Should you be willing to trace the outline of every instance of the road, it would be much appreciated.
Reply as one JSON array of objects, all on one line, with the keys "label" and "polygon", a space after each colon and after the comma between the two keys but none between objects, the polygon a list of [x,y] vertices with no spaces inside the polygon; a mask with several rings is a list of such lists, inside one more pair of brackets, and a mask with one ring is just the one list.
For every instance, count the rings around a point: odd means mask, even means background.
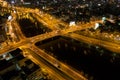
[{"label": "road", "polygon": [[[70,32],[76,31],[77,30],[81,30],[89,27],[80,28],[82,27],[74,27],[76,28],[71,27],[70,28],[62,30],[59,30],[59,33],[58,30],[55,30],[51,32],[39,35],[29,38],[22,38],[20,42],[13,44],[13,43],[8,45],[8,46],[8,47],[2,48],[0,51],[1,54],[7,52],[5,51],[9,52],[6,50],[11,50],[11,48],[12,47],[14,47],[15,48],[21,46],[21,43],[23,45],[29,43],[34,44],[39,41],[43,40],[56,36],[66,34]],[[21,36],[23,34],[21,33],[17,34]],[[85,25],[87,25],[86,23]],[[11,46],[10,48],[9,45],[10,46]],[[84,25],[83,24],[83,26],[84,26]]]},{"label": "road", "polygon": [[18,26],[17,20],[16,22],[17,17],[15,13],[12,13],[13,18],[11,22],[11,26],[12,25],[14,30],[16,34],[20,40],[23,39],[25,39],[26,38],[22,32],[19,25]]},{"label": "road", "polygon": [[[38,62],[40,62],[40,64],[45,65],[45,64],[50,66],[51,66],[51,69],[55,70],[51,72],[58,71],[59,75],[62,75],[60,76],[64,77],[68,79],[66,80],[72,80],[72,79],[76,80],[80,79],[83,80],[88,80],[82,76],[81,76],[79,72],[75,71],[66,65],[60,62],[54,58],[49,55],[48,55],[43,51],[37,48],[34,44],[39,41],[40,41],[56,36],[60,35],[65,36],[66,36],[82,41],[93,44],[96,44],[104,47],[111,50],[112,51],[120,53],[119,45],[118,45],[114,43],[103,41],[87,37],[73,33],[69,33],[72,32],[73,32],[77,30],[81,30],[86,29],[92,27],[93,27],[96,22],[102,22],[100,21],[96,21],[85,24],[75,25],[77,26],[72,26],[70,27],[67,23],[60,21],[62,20],[57,19],[54,17],[48,14],[43,12],[36,9],[35,10],[33,9],[22,8],[16,7],[16,9],[19,13],[18,12],[18,16],[20,12],[21,13],[25,12],[32,13],[32,14],[39,22],[43,24],[54,31],[43,34],[39,35],[29,38],[27,38],[25,37],[20,29],[20,28],[16,21],[16,15],[17,13],[12,14],[12,15],[14,18],[12,22],[11,22],[14,27],[14,29],[16,33],[20,39],[20,41],[14,44],[12,43],[13,44],[8,44],[8,46],[0,50],[0,54],[5,54],[3,53],[9,52],[19,47],[20,48],[24,46],[26,48],[28,48],[32,50],[33,51],[29,51],[31,54],[37,58],[38,58]],[[55,63],[57,61],[60,65],[60,69],[58,68],[57,67]],[[69,77],[65,77],[65,74],[69,75],[71,79],[69,79],[67,78]],[[64,29],[62,29],[61,30],[60,25],[64,27]],[[65,73],[64,75],[61,74],[61,71]],[[36,55],[39,54],[39,57]],[[65,79],[61,79],[59,80],[63,80]],[[51,63],[52,65],[48,64]],[[47,65],[46,68],[48,69]],[[33,53],[38,53],[36,54]],[[43,60],[45,59],[46,61]],[[44,64],[42,64],[43,62]],[[55,72],[54,74],[56,74]],[[43,58],[40,58],[41,57]],[[47,63],[48,62],[50,63]]]},{"label": "road", "polygon": [[104,41],[97,39],[83,36],[78,34],[72,33],[70,34],[66,34],[67,37],[70,37],[83,42],[90,44],[98,45],[103,47],[113,52],[120,53],[120,45],[118,44],[116,44],[112,42]]},{"label": "road", "polygon": [[[76,79],[83,80],[88,80],[82,76],[81,77],[81,73],[75,69],[74,69],[70,67],[67,66],[69,65],[66,65],[63,63],[59,61],[53,57],[49,55],[45,52],[37,47],[33,45],[28,45],[26,46],[22,46],[19,48],[23,48],[23,49],[27,47],[28,48],[35,52],[37,54],[51,64],[55,67],[59,69],[61,71],[68,75],[72,78],[74,79],[72,80],[78,80]],[[60,65],[60,69],[56,64],[56,63]]]},{"label": "road", "polygon": [[[75,80],[73,79],[58,69],[48,62],[47,63],[46,59],[44,59],[40,56],[35,53],[37,52],[30,50],[32,49],[26,48],[23,49],[27,51],[28,51],[28,57],[31,58],[31,60],[36,61],[35,63],[37,63],[42,67],[40,68],[44,68],[49,74],[53,76],[55,80]],[[31,57],[29,57],[29,56],[30,56]],[[58,73],[59,73],[59,74],[58,75]]]}]

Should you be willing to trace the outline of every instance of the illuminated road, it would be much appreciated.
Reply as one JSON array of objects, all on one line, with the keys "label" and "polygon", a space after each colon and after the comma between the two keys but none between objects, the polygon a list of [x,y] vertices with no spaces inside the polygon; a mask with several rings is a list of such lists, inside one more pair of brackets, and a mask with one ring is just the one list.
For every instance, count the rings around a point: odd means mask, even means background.
[{"label": "illuminated road", "polygon": [[[65,29],[67,30],[60,30],[59,34],[58,32],[57,34],[56,31],[54,31],[44,34],[36,36],[31,38],[27,38],[20,42],[16,44],[10,46],[7,48],[6,46],[6,49],[1,50],[0,53],[3,53],[7,51],[10,51],[18,47],[26,44],[31,44],[29,46],[37,42],[43,40],[53,37],[58,35],[65,34],[69,32],[75,31],[77,29],[67,29],[69,30]],[[61,71],[65,72],[65,73],[70,75],[72,77],[76,79],[74,80],[78,79],[85,80],[87,80],[79,74],[74,71],[74,70],[60,62],[59,62],[61,66]],[[46,56],[49,56],[49,57],[46,58],[48,59],[50,63],[54,65],[54,62],[57,61],[57,60],[50,57],[49,55],[46,54],[42,54],[39,56],[44,55],[44,59]],[[39,50],[38,49],[34,49],[34,51],[36,51],[37,54],[39,52],[35,50]],[[31,48],[33,46],[29,47]]]},{"label": "illuminated road", "polygon": [[[38,21],[43,23],[45,25],[49,27],[50,29],[55,30],[61,29],[61,26],[65,28],[66,28],[70,25],[63,23],[65,22],[63,22],[59,20],[57,20],[53,17],[47,14],[44,15],[42,12],[42,14],[38,13],[36,13],[32,15],[38,20]],[[41,17],[41,15],[42,15],[42,16]]]},{"label": "illuminated road", "polygon": [[82,41],[89,44],[92,44],[101,46],[113,52],[115,52],[120,53],[120,45],[119,44],[111,43],[113,42],[104,41],[92,38],[83,36],[78,34],[72,33],[70,34],[66,34],[66,36],[73,38],[77,40]]},{"label": "illuminated road", "polygon": [[[28,56],[31,60],[35,61],[35,63],[36,63],[42,67],[40,68],[44,68],[47,72],[49,72],[50,75],[54,77],[54,79],[61,80],[75,80],[73,79],[58,69],[48,62],[47,63],[46,59],[44,59],[38,55],[37,56],[36,52],[31,50],[32,49],[27,48],[23,48],[23,51],[26,51]],[[33,59],[34,59],[35,60],[33,60]],[[58,75],[58,73],[59,73],[59,74]],[[61,78],[61,76],[62,76],[62,77]]]},{"label": "illuminated road", "polygon": [[13,18],[13,19],[11,23],[14,28],[13,28],[16,32],[16,33],[21,41],[22,38],[23,39],[25,39],[25,37],[22,32],[16,20],[16,16],[17,17],[15,13],[12,14]]},{"label": "illuminated road", "polygon": [[[58,80],[87,80],[87,79],[80,75],[80,73],[71,68],[67,65],[64,64],[60,62],[54,58],[47,54],[43,51],[39,49],[35,46],[34,45],[36,42],[44,40],[55,36],[62,35],[64,36],[65,35],[69,37],[71,37],[75,39],[89,43],[96,44],[104,47],[112,51],[120,53],[120,48],[118,44],[116,44],[108,42],[95,39],[91,38],[69,32],[73,32],[77,30],[82,30],[88,28],[93,27],[96,22],[102,22],[100,21],[95,21],[90,23],[77,25],[75,26],[71,26],[71,27],[66,23],[65,23],[54,17],[49,15],[49,14],[44,13],[41,11],[35,9],[19,8],[17,7],[18,15],[24,11],[30,13],[40,22],[49,28],[53,30],[52,32],[47,33],[39,35],[29,38],[27,38],[25,37],[20,29],[20,28],[16,21],[16,14],[12,14],[12,15],[14,18],[12,22],[11,23],[14,28],[14,30],[16,34],[20,39],[20,41],[14,44],[13,43],[9,44],[4,48],[0,50],[0,54],[5,54],[3,53],[9,52],[19,47],[20,48],[24,47],[27,48],[31,49],[33,51],[29,51],[33,57],[34,55],[38,60],[39,63],[43,65],[47,65],[46,68],[46,69],[50,68],[47,66],[49,65],[51,69],[48,70],[52,70],[51,73],[52,71],[55,75],[54,76],[58,75],[63,76]],[[61,71],[68,75],[69,77],[62,75]],[[59,66],[56,66],[56,61],[58,63],[57,65],[60,65],[60,68],[57,67]],[[60,26],[61,24],[64,28],[63,30]],[[67,79],[60,79],[64,77]],[[57,72],[60,74],[56,74],[55,72]],[[43,59],[41,60],[40,56],[41,58],[42,56]],[[39,57],[37,57],[37,54],[39,55]],[[36,54],[33,52],[38,53]],[[48,62],[50,63],[47,63]],[[50,65],[51,64],[53,65]]]},{"label": "illuminated road", "polygon": [[[49,62],[51,64],[60,71],[60,75],[62,70],[62,76],[64,77],[68,77],[63,75],[64,74],[66,74],[70,77],[72,78],[70,79],[65,78],[65,80],[78,80],[76,79],[83,80],[88,80],[82,76],[81,77],[81,73],[75,69],[70,67],[71,66],[66,65],[63,63],[59,61],[53,57],[47,54],[47,53],[35,46],[30,44],[27,45],[25,45],[18,48],[22,49],[24,51],[26,56],[30,56],[27,54],[26,55],[27,51],[25,50],[26,48],[31,50],[34,51],[35,54],[33,55],[39,55],[42,59],[43,57],[44,61]],[[56,66],[59,64],[60,67]],[[34,58],[36,58],[35,56]],[[64,80],[63,78],[62,80]]]},{"label": "illuminated road", "polygon": [[[68,65],[66,65],[63,63],[59,61],[53,57],[47,54],[47,53],[40,49],[35,46],[30,46],[32,47],[28,47],[36,52],[34,53],[36,53],[47,61],[53,65],[55,65],[53,66],[57,68],[71,77],[75,80],[79,79],[80,80],[86,80],[86,77],[85,79],[82,75],[81,77],[81,73],[75,69],[74,69],[69,66],[68,68]],[[60,67],[61,68],[58,67],[59,65]],[[76,73],[76,71],[77,71],[77,72]]]}]

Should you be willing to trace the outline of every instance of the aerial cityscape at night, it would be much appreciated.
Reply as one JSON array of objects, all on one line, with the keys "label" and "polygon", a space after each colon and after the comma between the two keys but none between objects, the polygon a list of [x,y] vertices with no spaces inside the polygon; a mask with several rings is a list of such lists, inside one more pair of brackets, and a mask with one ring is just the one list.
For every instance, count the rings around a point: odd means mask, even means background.
[{"label": "aerial cityscape at night", "polygon": [[0,80],[120,80],[120,0],[0,0]]}]

